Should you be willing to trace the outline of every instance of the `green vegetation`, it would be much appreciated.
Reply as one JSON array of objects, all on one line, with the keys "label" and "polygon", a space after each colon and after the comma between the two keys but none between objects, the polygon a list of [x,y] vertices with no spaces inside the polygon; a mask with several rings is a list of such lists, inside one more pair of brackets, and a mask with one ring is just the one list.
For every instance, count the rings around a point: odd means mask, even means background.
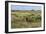
[{"label": "green vegetation", "polygon": [[11,16],[11,28],[36,28],[41,27],[41,11],[37,11],[25,10],[19,10],[13,11],[12,9]]}]

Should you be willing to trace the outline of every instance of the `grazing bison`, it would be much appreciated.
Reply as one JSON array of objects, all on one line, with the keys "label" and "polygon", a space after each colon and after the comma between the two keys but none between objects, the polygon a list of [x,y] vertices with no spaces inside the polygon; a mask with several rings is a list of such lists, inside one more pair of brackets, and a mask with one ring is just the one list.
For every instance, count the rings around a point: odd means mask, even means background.
[{"label": "grazing bison", "polygon": [[30,17],[26,17],[26,21],[29,22],[31,22],[32,21]]}]

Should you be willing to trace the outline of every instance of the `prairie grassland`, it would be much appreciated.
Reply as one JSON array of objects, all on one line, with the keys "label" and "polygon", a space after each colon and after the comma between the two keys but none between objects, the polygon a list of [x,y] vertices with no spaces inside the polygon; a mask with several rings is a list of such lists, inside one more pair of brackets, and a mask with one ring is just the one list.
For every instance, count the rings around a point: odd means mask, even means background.
[{"label": "prairie grassland", "polygon": [[36,28],[41,27],[41,12],[39,11],[40,12],[34,11],[25,11],[27,10],[23,11],[18,11],[20,10],[16,11],[13,11],[12,9],[11,16],[11,28]]}]

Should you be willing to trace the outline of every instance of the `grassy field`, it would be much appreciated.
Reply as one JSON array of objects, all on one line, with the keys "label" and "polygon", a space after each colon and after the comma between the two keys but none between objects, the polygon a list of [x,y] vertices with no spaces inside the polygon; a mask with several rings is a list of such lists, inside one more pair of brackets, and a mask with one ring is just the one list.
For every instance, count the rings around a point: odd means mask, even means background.
[{"label": "grassy field", "polygon": [[25,10],[26,11],[22,10],[18,10],[14,11],[12,9],[11,16],[11,28],[36,28],[41,27],[41,11],[37,11]]}]

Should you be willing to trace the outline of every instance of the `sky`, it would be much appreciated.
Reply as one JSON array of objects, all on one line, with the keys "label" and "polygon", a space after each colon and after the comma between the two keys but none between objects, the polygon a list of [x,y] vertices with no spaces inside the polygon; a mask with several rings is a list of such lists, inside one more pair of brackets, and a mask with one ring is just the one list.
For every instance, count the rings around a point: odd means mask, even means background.
[{"label": "sky", "polygon": [[40,10],[41,8],[41,6],[32,6],[20,5],[11,5],[11,10],[32,10],[32,9],[36,10]]}]

